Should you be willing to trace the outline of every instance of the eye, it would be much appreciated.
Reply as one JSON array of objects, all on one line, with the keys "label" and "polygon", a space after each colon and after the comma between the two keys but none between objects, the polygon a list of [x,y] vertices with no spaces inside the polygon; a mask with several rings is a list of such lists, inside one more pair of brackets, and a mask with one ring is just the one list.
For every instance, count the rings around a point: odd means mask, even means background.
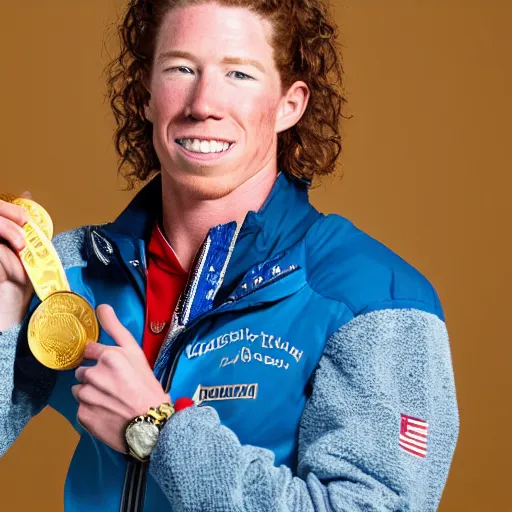
[{"label": "eye", "polygon": [[165,70],[165,71],[172,72],[176,72],[182,74],[188,74],[192,73],[192,70],[190,68],[183,66],[179,66],[175,67],[172,67]]},{"label": "eye", "polygon": [[229,73],[231,74],[235,74],[236,75],[235,78],[243,80],[253,80],[253,77],[250,76],[242,72],[238,71],[233,71]]}]

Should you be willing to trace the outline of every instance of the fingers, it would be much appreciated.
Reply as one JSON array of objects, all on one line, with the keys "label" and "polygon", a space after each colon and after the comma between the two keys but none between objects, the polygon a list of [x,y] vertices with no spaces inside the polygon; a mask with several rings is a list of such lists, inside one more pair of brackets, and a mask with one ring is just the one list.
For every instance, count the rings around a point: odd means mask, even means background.
[{"label": "fingers", "polygon": [[75,371],[75,377],[78,382],[82,383],[84,382],[85,372],[86,371],[88,367],[83,366],[79,366]]},{"label": "fingers", "polygon": [[11,248],[6,245],[0,243],[0,283],[4,283],[6,281],[10,281],[16,285],[20,285],[24,287],[30,283],[28,276],[19,258]]},{"label": "fingers", "polygon": [[24,248],[26,244],[23,230],[17,225],[13,222],[5,218],[0,216],[0,242],[6,242],[14,251],[19,252]]},{"label": "fingers", "polygon": [[14,205],[0,201],[0,241],[2,240],[6,242],[17,252],[21,251],[25,246],[25,235],[22,227],[28,220],[28,215],[25,211],[13,210],[13,208],[21,208]]},{"label": "fingers", "polygon": [[[71,387],[71,391],[74,398],[80,405],[84,404],[87,406],[98,407],[113,411],[119,410],[119,404],[115,398],[105,393],[100,389],[90,384],[78,384]],[[85,418],[79,418],[82,420]]]},{"label": "fingers", "polygon": [[127,348],[136,347],[140,350],[140,347],[129,331],[124,327],[118,319],[112,307],[105,304],[103,304],[97,307],[97,315],[102,327],[109,336],[116,342],[118,346]]},{"label": "fingers", "polygon": [[95,342],[88,342],[85,347],[83,355],[85,359],[94,360],[98,360],[105,351],[112,348],[112,347]]},{"label": "fingers", "polygon": [[115,382],[112,378],[112,375],[108,372],[103,371],[99,368],[94,366],[92,367],[81,366],[75,370],[75,378],[81,385],[95,388],[103,393],[103,394],[116,396],[118,390]]},{"label": "fingers", "polygon": [[30,219],[29,215],[27,211],[21,206],[16,205],[5,201],[0,200],[0,216],[8,219],[15,223],[21,227]]},{"label": "fingers", "polygon": [[29,219],[29,215],[22,207],[0,200],[0,282],[9,281],[24,285],[27,281],[27,277],[17,253],[21,251],[26,245],[24,232],[22,227]]}]

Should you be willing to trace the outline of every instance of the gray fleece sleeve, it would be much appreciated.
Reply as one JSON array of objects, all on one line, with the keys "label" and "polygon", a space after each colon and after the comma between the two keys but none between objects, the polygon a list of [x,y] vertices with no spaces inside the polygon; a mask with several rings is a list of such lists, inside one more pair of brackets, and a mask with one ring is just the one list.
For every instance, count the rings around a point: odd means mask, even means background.
[{"label": "gray fleece sleeve", "polygon": [[[414,309],[384,309],[361,315],[344,326],[329,339],[314,376],[313,391],[303,414],[298,442],[299,449],[298,468],[275,467],[273,452],[258,447],[241,445],[233,432],[222,425],[215,410],[207,407],[192,407],[176,414],[165,426],[151,459],[150,470],[170,501],[173,511],[247,512],[292,511],[299,512],[416,511],[427,512],[436,510],[445,484],[458,433],[458,416],[450,352],[445,324],[437,316]],[[404,449],[399,443],[403,415],[428,422],[426,457],[421,457]]]},{"label": "gray fleece sleeve", "polygon": [[[47,404],[56,382],[57,371],[48,369],[38,362],[32,354],[28,346],[27,335],[27,327],[31,315],[39,303],[39,299],[34,296],[22,323],[0,333],[0,457],[4,454],[16,439],[30,419],[41,411]],[[82,254],[85,228],[78,228],[57,235],[53,240],[53,244],[66,271],[72,267],[82,268],[86,263]]]},{"label": "gray fleece sleeve", "polygon": [[17,438],[30,419],[41,411],[47,403],[55,382],[55,373],[39,364],[29,351],[26,335],[26,327],[28,318],[20,325],[15,325],[8,330],[0,333],[0,456],[4,455]]}]

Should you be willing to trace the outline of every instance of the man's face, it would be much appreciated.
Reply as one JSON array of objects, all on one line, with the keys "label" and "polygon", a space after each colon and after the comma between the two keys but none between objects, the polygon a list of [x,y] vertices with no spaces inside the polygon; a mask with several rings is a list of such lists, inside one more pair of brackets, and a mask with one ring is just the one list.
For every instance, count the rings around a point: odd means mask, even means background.
[{"label": "man's face", "polygon": [[151,97],[146,113],[154,128],[154,146],[162,166],[163,180],[169,180],[198,199],[212,199],[225,196],[262,170],[276,173],[277,134],[276,122],[282,103],[280,78],[274,62],[270,38],[270,24],[247,9],[225,7],[213,3],[171,10],[164,19],[158,36],[149,86]]}]

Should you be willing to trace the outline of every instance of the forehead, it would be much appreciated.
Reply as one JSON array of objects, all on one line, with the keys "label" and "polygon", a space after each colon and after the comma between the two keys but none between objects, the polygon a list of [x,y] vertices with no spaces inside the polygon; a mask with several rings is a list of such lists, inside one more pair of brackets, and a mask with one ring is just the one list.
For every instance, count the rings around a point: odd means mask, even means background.
[{"label": "forehead", "polygon": [[157,42],[157,52],[172,49],[196,52],[200,54],[214,54],[220,56],[224,53],[234,54],[238,56],[257,56],[261,58],[272,58],[271,35],[271,24],[246,8],[221,6],[215,3],[202,4],[177,8],[167,13],[162,23]]}]

